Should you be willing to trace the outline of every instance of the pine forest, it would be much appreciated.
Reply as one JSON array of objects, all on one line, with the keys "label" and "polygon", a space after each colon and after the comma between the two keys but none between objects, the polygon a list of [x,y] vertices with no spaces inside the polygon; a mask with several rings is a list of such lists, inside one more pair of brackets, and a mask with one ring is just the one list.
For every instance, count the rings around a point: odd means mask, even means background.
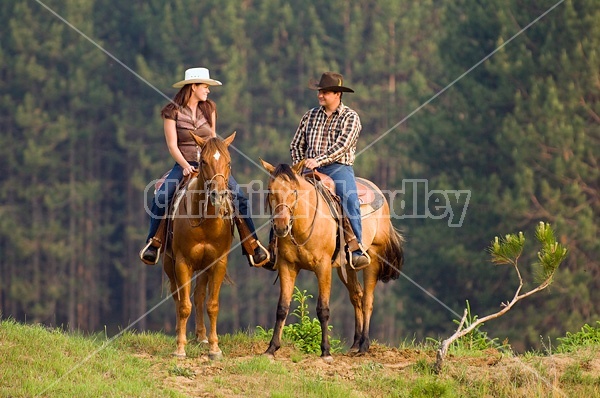
[{"label": "pine forest", "polygon": [[[290,162],[289,145],[302,114],[319,103],[306,84],[326,71],[338,71],[355,93],[343,95],[343,103],[358,111],[363,125],[354,166],[356,174],[377,183],[391,203],[394,225],[405,237],[405,263],[399,280],[377,286],[370,337],[389,345],[450,334],[468,301],[473,314],[490,314],[513,295],[518,282],[510,269],[491,266],[486,249],[496,236],[522,231],[530,237],[540,220],[551,224],[570,253],[548,290],[521,303],[507,315],[485,326],[486,332],[522,352],[600,319],[600,11],[597,0],[422,0],[303,0],[154,0],[108,1],[86,0],[2,0],[0,10],[0,317],[87,332],[106,331],[113,335],[126,328],[174,333],[175,313],[162,267],[145,265],[137,258],[148,231],[148,208],[154,181],[174,165],[165,143],[160,109],[178,92],[172,86],[188,68],[203,66],[224,85],[210,89],[218,111],[217,133],[224,137],[236,130],[231,173],[247,192],[258,192],[269,180],[258,159],[274,164]],[[273,327],[279,290],[275,273],[247,266],[236,232],[227,270],[233,283],[222,286],[219,334]],[[354,317],[346,290],[334,275],[330,321],[334,334],[351,340]],[[260,240],[267,245],[271,222],[262,197],[249,194]],[[317,296],[315,274],[301,273],[296,285]],[[531,249],[522,260],[524,274],[531,274],[536,253]],[[314,317],[315,301],[308,307]]]}]

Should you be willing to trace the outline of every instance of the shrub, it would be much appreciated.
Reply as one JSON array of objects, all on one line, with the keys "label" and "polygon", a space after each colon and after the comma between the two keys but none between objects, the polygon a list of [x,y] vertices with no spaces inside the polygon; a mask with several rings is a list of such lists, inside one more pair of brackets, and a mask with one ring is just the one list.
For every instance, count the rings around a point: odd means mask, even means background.
[{"label": "shrub", "polygon": [[[283,338],[294,343],[296,347],[304,353],[311,354],[318,354],[322,351],[320,347],[321,341],[321,325],[317,318],[310,319],[307,300],[314,297],[305,291],[300,291],[297,286],[293,295],[293,300],[298,303],[298,307],[290,314],[298,318],[298,322],[283,326]],[[342,346],[341,341],[330,336],[331,353],[340,352]],[[259,337],[267,337],[271,338],[273,334],[273,329],[266,330],[258,326],[255,333]],[[331,331],[333,326],[329,325],[327,330]]]},{"label": "shrub", "polygon": [[591,345],[600,345],[600,321],[597,321],[598,327],[594,327],[586,324],[582,327],[581,331],[574,333],[567,332],[565,337],[556,339],[559,341],[559,345],[556,350],[561,353],[567,353],[572,351],[579,347]]}]

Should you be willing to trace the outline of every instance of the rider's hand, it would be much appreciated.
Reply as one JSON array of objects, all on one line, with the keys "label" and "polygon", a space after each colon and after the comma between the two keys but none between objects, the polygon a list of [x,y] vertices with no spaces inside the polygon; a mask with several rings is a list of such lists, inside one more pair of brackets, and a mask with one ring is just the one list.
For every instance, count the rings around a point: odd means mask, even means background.
[{"label": "rider's hand", "polygon": [[309,169],[313,170],[319,167],[318,163],[315,159],[311,158],[307,158],[304,163],[304,167]]},{"label": "rider's hand", "polygon": [[196,171],[196,169],[192,166],[188,165],[188,167],[185,167],[183,170],[183,175],[186,176],[187,176],[192,173]]}]

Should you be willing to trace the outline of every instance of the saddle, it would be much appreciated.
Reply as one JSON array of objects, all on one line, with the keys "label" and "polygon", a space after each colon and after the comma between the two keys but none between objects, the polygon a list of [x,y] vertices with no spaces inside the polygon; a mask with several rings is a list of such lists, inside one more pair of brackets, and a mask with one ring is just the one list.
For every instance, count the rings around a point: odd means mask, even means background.
[{"label": "saddle", "polygon": [[[336,248],[332,257],[332,264],[336,264],[336,258],[344,245],[344,240],[350,252],[360,248],[357,242],[349,222],[348,218],[343,215],[340,197],[335,194],[335,184],[332,178],[318,171],[312,170],[304,174],[307,181],[314,185],[316,190],[321,194],[328,206],[332,217],[338,222],[337,243]],[[361,218],[365,217],[381,208],[383,206],[385,199],[381,193],[373,183],[368,180],[361,178],[356,178],[357,192],[360,204]],[[341,258],[339,266],[343,266]]]},{"label": "saddle", "polygon": [[[357,193],[360,204],[361,215],[363,218],[381,208],[385,200],[383,196],[374,184],[370,181],[356,176]],[[337,219],[336,209],[340,202],[339,198],[335,192],[335,182],[328,175],[312,170],[304,174],[308,182],[318,181],[317,188],[325,188],[324,196],[330,208],[333,217]]]},{"label": "saddle", "polygon": [[[173,258],[172,248],[173,234],[173,219],[192,181],[197,178],[197,173],[192,174],[184,177],[178,185],[165,215],[165,219],[160,223],[159,228],[155,236],[162,244],[161,251]],[[233,234],[233,225],[235,224],[240,235],[241,245],[247,253],[253,253],[258,246],[259,242],[255,239],[251,239],[252,235],[247,225],[237,216],[233,216],[231,233]],[[155,184],[155,194],[165,181],[170,171],[162,176]],[[191,225],[197,227],[203,220],[203,218],[196,220],[190,220]]]},{"label": "saddle", "polygon": [[[154,238],[159,241],[161,245],[160,252],[169,255],[173,236],[173,229],[172,221],[174,216],[192,178],[192,174],[184,177],[180,183],[178,184],[175,192],[165,214],[165,219],[162,219]],[[154,194],[156,195],[156,193],[164,183],[170,171],[167,171],[155,184]]]}]

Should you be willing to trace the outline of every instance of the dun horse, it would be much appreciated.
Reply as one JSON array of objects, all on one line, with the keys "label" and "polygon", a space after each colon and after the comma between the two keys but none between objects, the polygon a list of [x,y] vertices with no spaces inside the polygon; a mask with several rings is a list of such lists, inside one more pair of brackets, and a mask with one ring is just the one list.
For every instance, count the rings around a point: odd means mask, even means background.
[{"label": "dun horse", "polygon": [[[232,241],[232,222],[233,212],[227,184],[229,179],[231,159],[228,148],[235,137],[235,132],[226,139],[213,138],[206,140],[193,135],[200,150],[198,170],[197,176],[190,181],[188,188],[175,213],[173,223],[172,256],[166,255],[164,259],[164,270],[170,281],[170,287],[176,308],[176,339],[177,347],[174,355],[185,357],[186,325],[192,309],[192,304],[190,300],[191,284],[195,274],[194,300],[196,315],[195,335],[198,341],[209,342],[209,359],[220,359],[223,355],[218,345],[217,326],[217,319],[219,311],[219,296],[221,285],[226,275],[227,257]],[[204,321],[204,306],[206,298],[206,309],[210,324],[210,331],[207,337]]]},{"label": "dun horse", "polygon": [[314,272],[318,280],[318,299],[316,311],[321,327],[321,357],[326,361],[331,361],[328,325],[330,315],[329,304],[331,287],[332,267],[337,267],[338,275],[347,288],[355,314],[355,331],[351,352],[366,353],[369,349],[370,343],[369,332],[376,284],[380,280],[384,282],[398,278],[403,262],[402,236],[395,231],[390,219],[389,205],[379,190],[370,182],[381,201],[381,207],[362,218],[363,232],[363,243],[372,261],[363,271],[363,286],[359,280],[358,272],[339,263],[340,256],[336,254],[338,223],[332,216],[324,200],[312,184],[301,175],[303,162],[293,167],[283,164],[275,167],[261,159],[263,166],[270,174],[268,202],[272,212],[273,231],[277,239],[277,256],[275,266],[279,273],[280,291],[273,337],[265,354],[272,356],[279,349],[284,324],[288,314],[297,275],[302,269]]}]

